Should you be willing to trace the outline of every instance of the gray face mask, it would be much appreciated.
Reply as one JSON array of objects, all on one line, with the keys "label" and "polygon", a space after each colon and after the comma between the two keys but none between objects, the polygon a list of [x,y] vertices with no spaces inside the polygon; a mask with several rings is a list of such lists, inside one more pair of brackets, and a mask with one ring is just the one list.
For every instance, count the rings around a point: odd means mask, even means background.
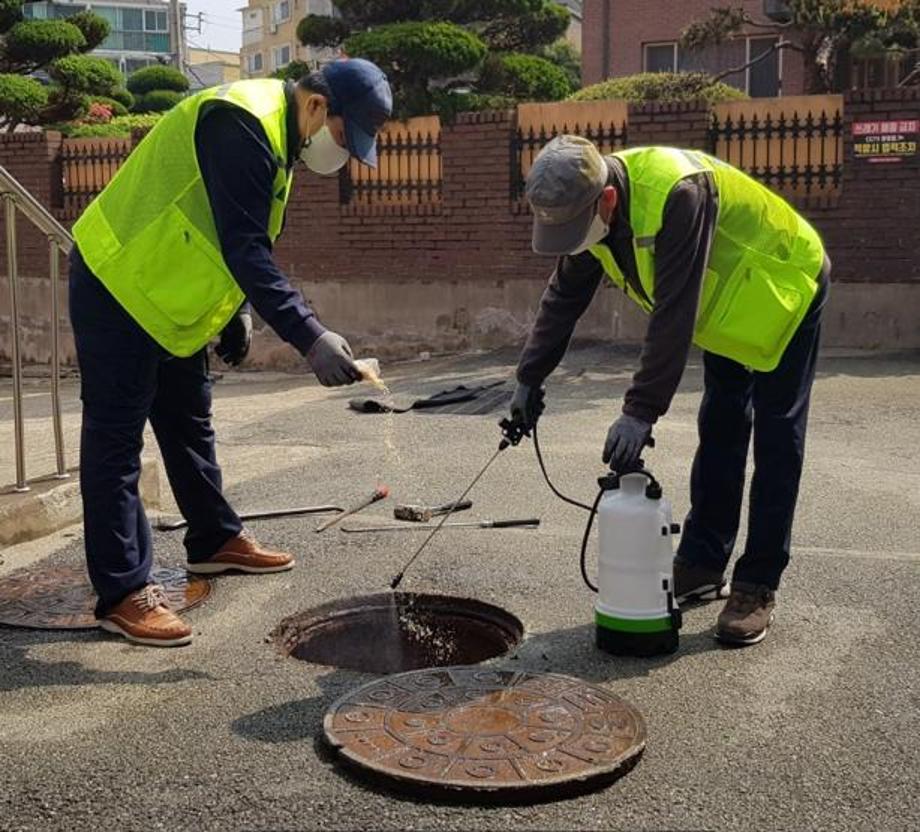
[{"label": "gray face mask", "polygon": [[602,220],[599,214],[596,214],[581,245],[570,253],[573,255],[577,255],[587,251],[590,247],[599,243],[609,234],[610,226]]},{"label": "gray face mask", "polygon": [[328,125],[324,125],[318,132],[308,139],[300,155],[303,162],[314,172],[322,176],[327,176],[333,174],[342,168],[349,161],[350,155],[349,151],[339,145],[335,140]]}]

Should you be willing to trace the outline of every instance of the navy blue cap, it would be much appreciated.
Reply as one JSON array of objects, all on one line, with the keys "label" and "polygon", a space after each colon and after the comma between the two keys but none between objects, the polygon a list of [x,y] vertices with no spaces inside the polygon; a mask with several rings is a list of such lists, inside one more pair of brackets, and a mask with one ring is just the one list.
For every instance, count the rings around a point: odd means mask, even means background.
[{"label": "navy blue cap", "polygon": [[323,67],[322,73],[331,90],[330,114],[342,116],[344,120],[348,149],[352,155],[370,167],[377,167],[376,134],[392,113],[392,93],[388,80],[381,69],[367,60],[355,58],[335,61]]}]

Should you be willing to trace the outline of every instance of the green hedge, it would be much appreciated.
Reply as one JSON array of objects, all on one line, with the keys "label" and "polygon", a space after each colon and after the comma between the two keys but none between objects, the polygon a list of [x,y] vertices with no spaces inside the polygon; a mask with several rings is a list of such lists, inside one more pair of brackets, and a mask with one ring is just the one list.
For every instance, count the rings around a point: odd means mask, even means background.
[{"label": "green hedge", "polygon": [[20,123],[36,123],[40,118],[40,114],[48,104],[48,89],[37,81],[31,78],[14,74],[0,74],[0,112],[12,121]]},{"label": "green hedge", "polygon": [[134,96],[123,87],[118,87],[110,93],[110,97],[118,102],[129,110],[134,106],[135,100]]},{"label": "green hedge", "polygon": [[165,66],[151,66],[136,71],[130,75],[127,81],[128,90],[137,96],[154,91],[172,91],[180,93],[188,92],[189,86],[189,81],[180,71],[173,67]]},{"label": "green hedge", "polygon": [[133,110],[136,113],[162,113],[171,109],[184,99],[183,93],[167,90],[155,90],[147,93],[136,95]]},{"label": "green hedge", "polygon": [[667,103],[703,100],[711,104],[749,98],[746,94],[724,83],[715,81],[707,73],[647,73],[611,79],[585,88],[571,96],[571,100],[582,101],[624,99],[632,103],[659,102]]},{"label": "green hedge", "polygon": [[134,129],[151,129],[159,120],[163,116],[156,114],[147,115],[130,115],[113,118],[110,122],[97,124],[82,124],[68,123],[49,126],[50,129],[59,131],[68,137],[77,138],[105,137],[130,138]]},{"label": "green hedge", "polygon": [[555,101],[565,98],[573,92],[567,71],[543,58],[537,56],[519,53],[507,53],[491,56],[486,62],[480,81],[481,87],[486,91],[491,91],[525,101]]}]

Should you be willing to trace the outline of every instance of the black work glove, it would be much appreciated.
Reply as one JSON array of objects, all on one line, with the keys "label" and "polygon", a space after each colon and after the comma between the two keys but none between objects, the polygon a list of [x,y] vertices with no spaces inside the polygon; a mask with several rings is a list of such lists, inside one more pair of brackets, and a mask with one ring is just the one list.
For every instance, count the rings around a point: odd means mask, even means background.
[{"label": "black work glove", "polygon": [[328,387],[334,387],[348,385],[362,379],[362,372],[355,364],[350,346],[344,338],[336,333],[327,331],[316,340],[306,357],[321,384]]},{"label": "black work glove", "polygon": [[239,366],[247,356],[251,346],[253,326],[251,313],[242,309],[234,315],[221,333],[219,343],[215,349],[216,354],[227,364],[234,367]]},{"label": "black work glove", "polygon": [[649,441],[652,430],[652,425],[638,418],[624,414],[615,421],[609,430],[605,444],[602,459],[605,464],[609,463],[612,470],[621,471],[631,468],[635,465],[644,447]]},{"label": "black work glove", "polygon": [[534,387],[523,383],[518,383],[511,401],[510,408],[511,421],[519,425],[523,428],[525,435],[530,435],[545,407],[544,402],[544,390],[538,386]]}]

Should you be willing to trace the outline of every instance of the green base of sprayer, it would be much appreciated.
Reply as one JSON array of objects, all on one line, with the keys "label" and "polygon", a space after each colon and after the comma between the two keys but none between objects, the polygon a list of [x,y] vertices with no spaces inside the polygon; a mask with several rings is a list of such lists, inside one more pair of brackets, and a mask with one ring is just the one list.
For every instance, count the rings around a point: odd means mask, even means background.
[{"label": "green base of sprayer", "polygon": [[596,612],[596,644],[599,649],[612,655],[623,656],[646,657],[674,653],[678,650],[680,621],[675,616],[659,619],[629,621],[611,618]]}]

